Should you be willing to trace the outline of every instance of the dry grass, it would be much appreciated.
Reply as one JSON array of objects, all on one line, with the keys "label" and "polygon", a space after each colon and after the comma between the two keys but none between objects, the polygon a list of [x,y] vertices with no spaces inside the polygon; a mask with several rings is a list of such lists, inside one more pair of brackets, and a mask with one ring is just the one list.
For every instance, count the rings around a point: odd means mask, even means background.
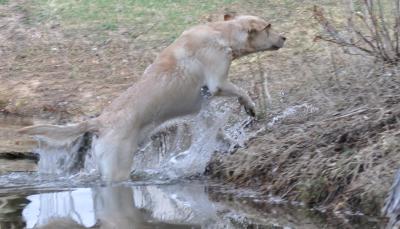
[{"label": "dry grass", "polygon": [[[285,72],[288,67],[299,67],[307,57],[307,53],[313,53],[322,47],[312,44],[316,23],[312,22],[308,4],[312,5],[314,1],[300,3],[296,1],[226,1],[216,4],[213,0],[194,2],[196,10],[183,3],[166,5],[157,1],[98,1],[98,5],[91,3],[68,1],[47,1],[37,0],[28,2],[19,0],[0,6],[1,27],[0,41],[2,45],[0,60],[1,83],[0,88],[0,100],[5,102],[6,106],[2,105],[2,110],[12,113],[40,116],[45,118],[54,117],[59,120],[95,115],[122,91],[136,81],[143,71],[152,61],[157,53],[170,43],[183,29],[191,25],[219,19],[226,8],[242,13],[259,15],[271,21],[276,29],[284,32],[290,39],[285,50],[279,53],[267,53],[259,56],[259,62],[254,62],[255,55],[234,63],[231,73],[232,78],[251,92],[256,100],[259,93],[257,87],[264,82],[266,77],[272,86],[280,90],[279,80],[275,81],[270,77],[291,74],[289,78],[282,78],[296,83],[303,80],[290,70]],[[272,101],[281,92],[271,89]],[[258,75],[259,71],[265,73],[262,80]],[[249,73],[249,68],[254,68],[254,75]],[[322,1],[326,5],[335,5],[327,1]],[[250,77],[255,84],[248,84]],[[265,104],[260,113],[265,113]],[[279,66],[284,62],[283,70]],[[258,102],[262,107],[264,102]],[[281,16],[274,13],[281,12]]]},{"label": "dry grass", "polygon": [[[283,112],[283,108],[308,103],[312,108],[304,106],[297,113],[277,121],[262,134],[248,143],[249,147],[245,149],[240,149],[229,156],[217,154],[210,166],[210,175],[223,181],[233,183],[241,187],[252,187],[266,193],[304,202],[310,207],[323,206],[330,206],[332,210],[343,211],[347,210],[358,211],[373,215],[379,214],[395,172],[400,166],[398,151],[400,146],[399,141],[400,97],[396,95],[400,87],[398,68],[375,65],[368,58],[346,55],[339,50],[326,53],[330,59],[326,65],[312,65],[304,64],[302,67],[304,83],[297,85],[293,82],[285,85],[289,95],[283,96],[280,107],[275,112],[275,106],[279,107],[279,102],[272,103],[269,116],[278,116]],[[268,125],[270,120],[257,125]]]},{"label": "dry grass", "polygon": [[155,1],[117,1],[111,0],[91,2],[85,1],[26,1],[18,0],[0,6],[0,41],[2,45],[0,52],[0,75],[2,82],[0,89],[1,110],[8,112],[47,118],[53,117],[59,121],[78,117],[95,115],[122,91],[134,83],[159,52],[187,27],[207,20],[209,12],[222,5],[229,5],[231,1],[198,1],[188,4],[183,2]]},{"label": "dry grass", "polygon": [[[293,200],[301,200],[311,207],[329,206],[331,210],[343,212],[347,210],[358,211],[373,215],[379,214],[395,173],[400,166],[398,153],[399,149],[399,137],[400,99],[397,95],[400,86],[399,69],[374,60],[374,56],[361,55],[320,41],[312,42],[313,36],[319,34],[317,21],[311,20],[313,14],[311,5],[306,4],[295,9],[303,13],[289,17],[291,22],[288,46],[277,55],[267,53],[244,60],[250,63],[236,71],[244,73],[246,70],[252,74],[254,85],[248,86],[261,91],[266,78],[268,87],[266,97],[257,99],[262,108],[266,107],[266,121],[258,123],[259,127],[266,126],[276,117],[281,115],[287,109],[294,106],[302,107],[297,113],[277,121],[262,134],[248,143],[249,147],[230,154],[216,154],[208,171],[211,177],[242,187],[252,187],[267,194],[277,195]],[[345,15],[345,9],[336,6],[329,8],[330,16],[339,29],[341,24],[347,19],[338,15]],[[302,21],[308,13],[310,21]],[[259,60],[266,65],[259,65]]]},{"label": "dry grass", "polygon": [[339,30],[325,15],[324,10],[320,7],[314,5],[314,17],[321,25],[325,33],[318,38],[346,47],[349,53],[363,54],[372,56],[381,61],[391,64],[397,64],[400,57],[400,1],[384,0],[366,0],[362,1],[356,0],[347,0],[347,22],[345,29]]}]

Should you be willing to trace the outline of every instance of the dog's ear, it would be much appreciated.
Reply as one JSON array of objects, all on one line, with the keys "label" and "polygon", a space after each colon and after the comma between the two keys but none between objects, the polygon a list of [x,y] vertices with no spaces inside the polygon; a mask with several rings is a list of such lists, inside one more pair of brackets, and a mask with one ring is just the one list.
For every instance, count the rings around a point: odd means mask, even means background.
[{"label": "dog's ear", "polygon": [[226,21],[231,20],[235,18],[235,14],[233,13],[228,13],[224,14],[224,21]]},{"label": "dog's ear", "polygon": [[267,25],[263,23],[261,23],[258,21],[251,21],[250,24],[249,29],[249,33],[253,33],[260,32],[264,30],[269,30],[271,28],[271,24],[269,22]]}]

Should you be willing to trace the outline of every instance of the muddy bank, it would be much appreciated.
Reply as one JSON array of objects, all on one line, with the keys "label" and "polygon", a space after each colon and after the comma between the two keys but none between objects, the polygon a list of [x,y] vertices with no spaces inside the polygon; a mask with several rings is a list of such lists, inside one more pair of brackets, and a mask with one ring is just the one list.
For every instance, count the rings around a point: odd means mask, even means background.
[{"label": "muddy bank", "polygon": [[[234,184],[239,187],[250,187],[266,194],[276,195],[289,200],[301,201],[310,207],[323,207],[336,212],[360,212],[370,215],[379,215],[391,185],[396,172],[400,167],[400,158],[399,154],[400,144],[400,98],[397,94],[400,76],[397,69],[387,69],[371,70],[369,75],[362,75],[358,77],[341,78],[342,83],[348,83],[349,88],[337,87],[326,88],[327,93],[336,92],[337,96],[330,96],[334,102],[333,106],[325,105],[320,101],[316,101],[314,111],[302,111],[291,114],[274,124],[269,120],[258,124],[267,126],[267,130],[250,141],[247,148],[238,149],[236,152],[215,154],[212,162],[210,163],[208,173],[211,177],[220,181]],[[342,93],[347,94],[346,100],[338,99]],[[370,85],[367,87],[360,87],[356,85]]]}]

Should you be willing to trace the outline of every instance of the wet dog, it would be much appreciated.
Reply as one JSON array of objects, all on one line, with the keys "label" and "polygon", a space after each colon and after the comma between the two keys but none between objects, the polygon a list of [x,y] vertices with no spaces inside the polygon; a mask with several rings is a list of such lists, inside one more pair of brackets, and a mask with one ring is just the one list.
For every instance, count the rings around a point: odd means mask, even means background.
[{"label": "wet dog", "polygon": [[183,32],[180,37],[160,53],[156,59],[145,71],[142,78],[118,97],[103,111],[99,117],[73,125],[62,126],[52,125],[42,125],[32,126],[21,129],[20,133],[39,136],[50,141],[62,141],[75,139],[86,132],[95,132],[97,137],[93,141],[93,152],[98,161],[98,165],[102,178],[108,182],[125,180],[129,178],[134,153],[140,141],[145,137],[148,131],[173,118],[198,112],[201,108],[202,88],[206,87],[212,96],[236,96],[249,115],[255,116],[255,104],[246,92],[228,80],[228,73],[232,60],[252,53],[279,49],[283,47],[286,38],[273,31],[270,24],[257,16],[242,16],[224,15],[224,21],[210,23],[193,27]]}]

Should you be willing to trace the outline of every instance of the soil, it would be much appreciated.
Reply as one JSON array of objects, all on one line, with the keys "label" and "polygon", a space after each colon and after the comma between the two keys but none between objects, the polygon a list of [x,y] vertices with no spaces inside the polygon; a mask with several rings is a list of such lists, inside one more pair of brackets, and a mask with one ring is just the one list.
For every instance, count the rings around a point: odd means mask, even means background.
[{"label": "soil", "polygon": [[144,47],[136,44],[122,31],[113,32],[105,39],[96,40],[89,34],[81,33],[73,35],[69,34],[56,24],[38,24],[34,26],[30,24],[31,13],[20,6],[27,5],[25,1],[11,1],[5,4],[0,4],[0,110],[0,153],[6,153],[19,152],[25,154],[30,154],[36,144],[29,138],[15,134],[15,130],[23,126],[35,123],[63,123],[80,120],[99,114],[102,108],[120,93],[130,86],[140,76],[144,69],[154,57],[159,47]]}]

